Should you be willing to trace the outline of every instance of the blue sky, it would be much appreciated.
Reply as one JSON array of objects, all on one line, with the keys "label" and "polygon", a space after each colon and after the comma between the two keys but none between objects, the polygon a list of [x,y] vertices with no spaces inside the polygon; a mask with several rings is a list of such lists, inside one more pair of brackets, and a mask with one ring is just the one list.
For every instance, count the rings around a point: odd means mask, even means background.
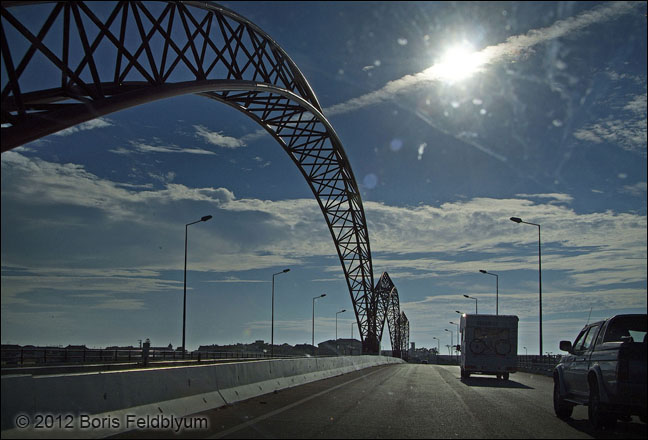
[{"label": "blue sky", "polygon": [[[591,314],[591,320],[622,313],[646,313],[646,4],[615,2],[426,3],[420,2],[226,2],[226,6],[254,22],[280,44],[306,76],[342,142],[359,185],[368,224],[375,280],[386,270],[399,290],[401,308],[410,319],[410,340],[425,348],[448,344],[459,312],[474,312],[474,302],[463,295],[478,297],[480,313],[495,313],[495,278],[478,272],[482,269],[499,274],[499,312],[520,316],[519,352],[538,352],[538,292],[537,227],[509,222],[511,215],[542,225],[542,255],[544,352],[558,353],[558,340],[573,339]],[[210,214],[213,220],[189,226],[187,346],[270,340],[271,275],[288,267],[292,271],[275,277],[275,343],[311,343],[312,297],[327,293],[316,305],[316,342],[335,337],[335,313],[339,310],[338,335],[350,337],[353,319],[351,300],[337,255],[323,217],[303,177],[276,142],[247,117],[219,103],[193,95],[150,103],[95,119],[2,154],[2,343],[28,344],[136,345],[139,339],[150,338],[154,345],[181,344],[184,241],[184,225]],[[448,54],[464,49],[462,73],[473,72],[465,78],[448,68]],[[390,346],[386,328],[382,348]]]}]

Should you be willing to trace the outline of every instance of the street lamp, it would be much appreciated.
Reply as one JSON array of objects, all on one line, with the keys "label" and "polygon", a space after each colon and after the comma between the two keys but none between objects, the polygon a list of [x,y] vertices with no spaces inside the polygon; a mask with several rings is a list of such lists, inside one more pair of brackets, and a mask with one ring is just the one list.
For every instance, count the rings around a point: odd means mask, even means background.
[{"label": "street lamp", "polygon": [[463,296],[466,298],[475,300],[476,301],[475,310],[475,314],[478,314],[478,311],[477,298],[472,297],[464,294]]},{"label": "street lamp", "polygon": [[185,225],[185,246],[184,269],[184,285],[183,308],[183,320],[182,343],[182,358],[185,359],[185,347],[186,325],[186,294],[187,276],[186,278],[187,270],[187,244],[188,230],[188,226],[200,222],[204,222],[210,220],[212,217],[212,215],[204,216],[199,220],[189,223]]},{"label": "street lamp", "polygon": [[326,296],[325,292],[324,294],[318,295],[320,296],[313,297],[312,302],[313,306],[312,307],[312,345],[314,348],[314,316],[315,316],[314,312],[315,300]]},{"label": "street lamp", "polygon": [[280,274],[289,272],[291,270],[288,268],[280,272],[276,273],[273,274],[272,279],[272,310],[271,331],[271,357],[275,356],[274,355],[274,278],[275,276]]},{"label": "street lamp", "polygon": [[451,346],[454,346],[453,332],[451,330],[445,329],[444,330],[451,333]]},{"label": "street lamp", "polygon": [[[459,325],[458,323],[450,322],[448,323],[453,324],[457,326],[457,344],[455,345],[459,345],[460,343],[459,338],[460,340],[460,332]],[[455,351],[456,353],[456,348]]]},{"label": "street lamp", "polygon": [[436,337],[432,337],[432,338],[437,340],[437,355],[441,354],[440,353],[440,340]]},{"label": "street lamp", "polygon": [[336,313],[336,342],[338,339],[338,334],[337,330],[338,326],[337,327],[338,319],[338,314],[340,314],[346,312],[346,309],[344,309],[337,312]]},{"label": "street lamp", "polygon": [[491,275],[496,277],[496,315],[498,315],[498,274],[492,273],[485,270],[479,270],[480,273]]},{"label": "street lamp", "polygon": [[457,309],[455,312],[461,315],[464,314],[460,311],[457,311]]},{"label": "street lamp", "polygon": [[538,224],[523,221],[521,218],[515,217],[511,217],[510,220],[516,223],[522,223],[532,225],[538,227],[538,253],[539,275],[539,351],[541,357],[543,348],[542,339],[542,288],[541,265],[541,226]]}]

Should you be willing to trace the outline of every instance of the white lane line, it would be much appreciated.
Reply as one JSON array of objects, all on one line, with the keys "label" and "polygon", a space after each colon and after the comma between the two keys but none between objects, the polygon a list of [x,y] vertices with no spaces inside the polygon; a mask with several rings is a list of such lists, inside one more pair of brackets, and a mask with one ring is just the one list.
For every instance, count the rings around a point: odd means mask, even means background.
[{"label": "white lane line", "polygon": [[256,423],[281,413],[327,393],[359,380],[364,379],[374,374],[383,370],[383,367],[367,374],[340,384],[298,401],[250,420],[238,425],[205,438],[212,439],[216,439],[224,437],[232,433],[246,428]]}]

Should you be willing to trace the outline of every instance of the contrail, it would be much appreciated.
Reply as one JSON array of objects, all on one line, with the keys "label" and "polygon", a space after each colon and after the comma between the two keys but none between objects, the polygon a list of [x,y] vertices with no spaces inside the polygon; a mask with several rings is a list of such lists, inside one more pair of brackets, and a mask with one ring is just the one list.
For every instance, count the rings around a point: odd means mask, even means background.
[{"label": "contrail", "polygon": [[[518,56],[526,50],[536,45],[568,34],[582,29],[593,24],[611,20],[628,13],[644,2],[612,2],[564,20],[560,20],[548,27],[532,30],[523,35],[511,36],[504,42],[497,45],[489,46],[470,55],[475,68],[482,68],[488,64],[492,64],[507,58]],[[400,93],[409,91],[413,88],[426,85],[444,78],[443,65],[437,64],[421,72],[390,81],[380,89],[324,109],[323,113],[328,117],[343,114],[391,99]],[[265,130],[261,129],[242,137],[241,141],[245,144],[267,135]],[[475,145],[480,149],[484,150],[483,146]],[[496,157],[500,160],[506,160],[500,157]],[[492,152],[486,151],[491,156]]]},{"label": "contrail", "polygon": [[[564,20],[560,20],[547,27],[530,31],[525,34],[510,37],[504,42],[497,45],[489,46],[471,55],[471,60],[475,67],[480,67],[497,62],[509,57],[514,57],[534,46],[550,40],[562,37],[568,34],[582,29],[593,24],[611,20],[630,12],[645,2],[612,2]],[[324,109],[324,115],[329,116],[342,114],[390,99],[403,92],[414,87],[437,81],[443,77],[443,66],[438,63],[421,72],[405,76],[399,79],[388,82],[381,89]]]}]

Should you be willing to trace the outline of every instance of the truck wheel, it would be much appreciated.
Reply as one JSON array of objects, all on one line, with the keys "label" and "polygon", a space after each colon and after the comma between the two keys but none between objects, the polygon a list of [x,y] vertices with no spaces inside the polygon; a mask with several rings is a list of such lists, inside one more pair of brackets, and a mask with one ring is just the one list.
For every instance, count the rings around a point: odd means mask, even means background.
[{"label": "truck wheel", "polygon": [[590,387],[590,391],[588,409],[588,416],[590,424],[592,425],[594,429],[599,430],[604,428],[609,429],[613,428],[616,424],[617,419],[615,415],[609,413],[604,410],[600,401],[600,397],[597,383],[593,383]]},{"label": "truck wheel", "polygon": [[555,381],[554,383],[553,396],[553,404],[555,413],[557,417],[564,420],[572,416],[573,409],[574,405],[567,402],[560,396],[559,382]]},{"label": "truck wheel", "polygon": [[502,379],[502,375],[498,373],[497,372],[496,377],[499,381],[500,380]]},{"label": "truck wheel", "polygon": [[506,381],[510,380],[509,379],[509,373],[507,372],[505,373],[503,373],[503,379]]}]

